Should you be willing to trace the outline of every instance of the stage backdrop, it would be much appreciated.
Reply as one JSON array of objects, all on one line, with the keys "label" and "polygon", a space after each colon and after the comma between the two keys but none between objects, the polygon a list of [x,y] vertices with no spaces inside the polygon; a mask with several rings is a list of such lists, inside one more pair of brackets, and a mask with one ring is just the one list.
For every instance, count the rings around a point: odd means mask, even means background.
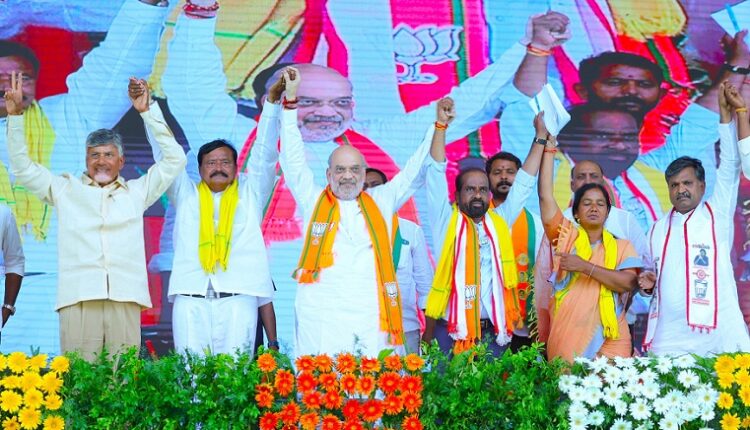
[{"label": "stage backdrop", "polygon": [[[529,16],[553,9],[570,17],[571,40],[553,51],[547,78],[568,107],[585,102],[576,90],[579,61],[608,50],[636,53],[654,61],[665,74],[664,95],[637,128],[639,160],[622,171],[642,170],[611,180],[621,206],[636,212],[644,232],[668,206],[662,171],[676,154],[705,154],[710,190],[716,173],[712,132],[669,136],[712,82],[725,58],[719,42],[724,32],[709,15],[725,7],[725,0],[367,0],[228,0],[222,1],[217,22],[180,19],[181,5],[172,0],[168,14],[134,0],[105,2],[69,1],[63,3],[0,1],[0,36],[28,45],[40,59],[35,96],[55,131],[55,143],[43,150],[39,160],[56,172],[79,174],[84,170],[85,134],[98,127],[115,127],[125,137],[126,179],[141,175],[154,163],[139,115],[127,110],[126,73],[136,71],[147,77],[178,139],[188,152],[215,138],[227,138],[238,148],[242,168],[252,147],[264,83],[262,71],[282,63],[314,63],[332,68],[351,81],[351,95],[322,78],[314,90],[329,107],[332,126],[316,128],[300,118],[309,158],[318,182],[323,183],[325,162],[332,148],[346,142],[361,148],[369,164],[393,176],[406,162],[435,118],[433,102],[448,94],[456,100],[458,117],[450,132],[448,183],[451,191],[459,160],[490,156],[502,148],[524,158],[529,148],[532,123],[527,100],[517,94],[511,82],[526,49],[518,42],[525,36]],[[52,354],[59,351],[57,316],[55,312],[57,221],[53,208],[22,209],[18,195],[0,196],[18,212],[26,252],[27,272],[17,304],[18,311],[2,332],[2,352],[39,348]],[[289,193],[281,179],[268,203],[263,226],[276,288],[274,300],[281,343],[290,349],[293,341],[295,282],[290,278],[301,248],[301,220]],[[170,348],[170,315],[165,284],[171,265],[171,225],[166,196],[146,212],[144,234],[153,308],[142,312],[144,338],[161,351]],[[747,227],[750,210],[750,184],[742,178],[736,214],[734,261],[741,303],[750,318],[750,232]],[[424,195],[420,193],[401,212],[422,224],[431,245]],[[716,115],[702,111],[705,130],[715,129]],[[568,183],[563,179],[557,189],[562,204],[567,204]],[[7,150],[3,142],[0,157],[7,167]],[[252,265],[266,262],[247,262],[248,276],[252,276]],[[528,207],[539,207],[533,195]],[[613,152],[609,161],[616,163],[619,155]],[[133,43],[143,36],[149,43]],[[194,158],[188,167],[195,175]]]}]

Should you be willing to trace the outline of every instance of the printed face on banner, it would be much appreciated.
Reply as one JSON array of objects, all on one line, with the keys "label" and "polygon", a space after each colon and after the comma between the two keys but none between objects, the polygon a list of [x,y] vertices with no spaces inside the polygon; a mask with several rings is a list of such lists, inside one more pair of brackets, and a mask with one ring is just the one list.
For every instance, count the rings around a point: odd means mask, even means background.
[{"label": "printed face on banner", "polygon": [[326,67],[311,65],[298,65],[302,78],[297,94],[298,102],[298,124],[304,142],[325,142],[330,141],[341,135],[350,127],[353,116],[353,108],[352,87],[349,80],[334,70]]},{"label": "printed face on banner", "polygon": [[614,106],[628,111],[642,118],[649,111],[655,107],[661,96],[662,92],[656,79],[650,71],[636,67],[620,64],[607,66],[603,68],[599,77],[593,81],[591,88],[586,88],[585,95],[589,103],[605,106]]},{"label": "printed face on banner", "polygon": [[[0,57],[0,91],[4,91],[11,86],[11,73],[19,71],[23,73],[23,105],[24,109],[28,108],[31,103],[35,100],[36,86],[36,75],[32,65],[24,58],[10,56],[12,57]],[[7,116],[4,97],[0,97],[0,117]]]}]

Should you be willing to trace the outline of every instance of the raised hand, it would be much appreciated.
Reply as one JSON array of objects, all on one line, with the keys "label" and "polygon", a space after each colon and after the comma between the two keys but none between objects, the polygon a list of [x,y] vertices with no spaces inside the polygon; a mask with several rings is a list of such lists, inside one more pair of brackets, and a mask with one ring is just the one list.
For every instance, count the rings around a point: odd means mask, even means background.
[{"label": "raised hand", "polygon": [[23,73],[14,71],[11,74],[11,84],[10,88],[5,88],[4,98],[5,102],[6,110],[9,115],[22,115],[24,110],[23,105]]},{"label": "raised hand", "polygon": [[735,86],[730,83],[724,83],[724,96],[727,103],[732,109],[746,108],[746,103],[743,97],[740,92]]},{"label": "raised hand", "polygon": [[527,25],[527,37],[533,47],[548,50],[554,47],[562,44],[571,37],[568,27],[569,21],[568,17],[558,12],[550,11],[547,13],[533,16]]},{"label": "raised hand", "polygon": [[536,134],[535,136],[540,139],[549,139],[550,137],[549,132],[544,121],[544,111],[540,111],[534,118],[533,123],[535,130]]},{"label": "raised hand", "polygon": [[438,101],[437,106],[437,121],[446,125],[451,123],[455,118],[455,104],[453,100],[449,97],[444,97]]},{"label": "raised hand", "polygon": [[147,82],[144,80],[131,77],[129,81],[128,90],[128,95],[134,108],[140,113],[148,111],[151,102],[150,93]]},{"label": "raised hand", "polygon": [[272,103],[278,103],[280,100],[283,93],[285,89],[285,81],[283,72],[278,78],[274,84],[270,87],[268,91],[267,100]]},{"label": "raised hand", "polygon": [[296,99],[297,95],[297,91],[299,87],[301,80],[301,75],[299,71],[294,67],[287,67],[284,71],[282,75],[285,85],[286,97],[288,100],[292,100]]},{"label": "raised hand", "polygon": [[737,33],[732,38],[728,35],[724,36],[721,42],[725,51],[727,63],[734,66],[746,67],[750,66],[750,49],[745,41],[745,38],[748,33],[748,30],[743,30]]}]

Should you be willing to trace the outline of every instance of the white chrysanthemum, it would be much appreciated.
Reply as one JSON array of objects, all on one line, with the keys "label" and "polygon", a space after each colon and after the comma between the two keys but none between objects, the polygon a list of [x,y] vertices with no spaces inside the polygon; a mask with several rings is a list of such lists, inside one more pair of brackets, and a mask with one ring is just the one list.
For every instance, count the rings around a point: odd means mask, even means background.
[{"label": "white chrysanthemum", "polygon": [[675,423],[678,427],[682,425],[685,421],[685,416],[682,408],[678,406],[669,410],[665,414],[663,418]]},{"label": "white chrysanthemum", "polygon": [[603,399],[606,404],[610,406],[614,406],[617,401],[620,401],[625,391],[619,386],[615,386],[613,387],[606,387],[603,392]]},{"label": "white chrysanthemum", "polygon": [[683,403],[681,410],[682,412],[681,417],[683,421],[691,421],[699,417],[702,412],[702,408],[699,408],[696,404],[691,401],[687,401]]},{"label": "white chrysanthemum", "polygon": [[590,388],[586,389],[585,388],[586,396],[585,402],[591,406],[594,407],[598,405],[602,398],[602,393],[601,389],[595,388]]},{"label": "white chrysanthemum", "polygon": [[639,381],[637,380],[629,380],[624,387],[625,392],[628,394],[633,397],[637,397],[641,392],[641,385]]},{"label": "white chrysanthemum", "polygon": [[614,407],[615,411],[618,416],[623,416],[627,414],[628,410],[628,404],[624,401],[620,400],[620,401],[615,402]]},{"label": "white chrysanthemum", "polygon": [[618,385],[622,379],[622,371],[614,366],[609,366],[604,369],[604,378],[607,383],[611,385]]},{"label": "white chrysanthemum", "polygon": [[715,417],[715,411],[712,407],[712,409],[704,409],[703,413],[701,414],[700,419],[703,421],[710,421],[714,419]]},{"label": "white chrysanthemum", "polygon": [[587,417],[585,416],[583,417],[576,417],[570,418],[569,422],[571,430],[575,429],[578,430],[583,430],[587,429]]},{"label": "white chrysanthemum", "polygon": [[660,430],[676,430],[679,428],[679,424],[673,418],[669,417],[665,417],[659,421],[659,426]]},{"label": "white chrysanthemum", "polygon": [[630,405],[630,410],[632,417],[636,420],[641,421],[649,419],[651,414],[651,410],[644,400],[638,399]]},{"label": "white chrysanthemum", "polygon": [[563,375],[560,376],[558,385],[560,390],[564,393],[568,394],[570,390],[577,385],[576,383],[578,379],[577,377],[570,375]]},{"label": "white chrysanthemum", "polygon": [[700,405],[703,410],[708,409],[713,409],[715,406],[719,395],[718,391],[717,391],[705,384],[698,384],[691,393],[690,397],[695,404]]},{"label": "white chrysanthemum", "polygon": [[678,375],[678,381],[682,384],[687,388],[693,387],[701,381],[698,376],[694,371],[690,370],[681,370]]},{"label": "white chrysanthemum", "polygon": [[582,403],[576,402],[572,403],[568,410],[568,415],[569,419],[578,418],[586,418],[589,413],[588,408]]},{"label": "white chrysanthemum", "polygon": [[653,403],[653,406],[654,412],[658,413],[656,414],[664,415],[671,405],[669,403],[664,397],[656,399]]},{"label": "white chrysanthemum", "polygon": [[583,378],[581,382],[581,386],[587,389],[601,389],[603,385],[601,379],[598,375],[593,374],[587,376]]},{"label": "white chrysanthemum", "polygon": [[627,367],[622,370],[622,380],[627,381],[639,381],[640,377],[640,372],[634,367]]},{"label": "white chrysanthemum", "polygon": [[650,430],[651,428],[650,424],[648,423],[642,423],[635,428],[635,430]]},{"label": "white chrysanthemum", "polygon": [[578,356],[574,358],[574,362],[580,364],[581,364],[588,368],[589,366],[590,368],[591,360],[584,356]]},{"label": "white chrysanthemum", "polygon": [[646,367],[651,367],[654,361],[655,361],[653,357],[649,356],[640,356],[635,358],[636,363],[641,366]]},{"label": "white chrysanthemum", "polygon": [[585,401],[586,397],[586,390],[579,386],[575,386],[570,389],[570,390],[568,394],[569,398],[574,402],[581,402]]},{"label": "white chrysanthemum", "polygon": [[695,359],[692,355],[686,354],[675,358],[673,362],[676,367],[683,369],[692,368],[696,363]]},{"label": "white chrysanthemum", "polygon": [[604,423],[605,417],[603,413],[600,411],[597,410],[593,411],[588,415],[587,420],[588,424],[597,427],[595,426],[600,426]]},{"label": "white chrysanthemum", "polygon": [[632,424],[628,421],[622,418],[616,418],[611,427],[611,430],[632,430]]},{"label": "white chrysanthemum", "polygon": [[640,389],[640,394],[644,397],[648,399],[652,400],[657,398],[659,394],[659,386],[656,382],[648,382],[641,385]]},{"label": "white chrysanthemum", "polygon": [[648,384],[656,382],[658,376],[653,370],[649,369],[645,369],[639,374],[640,378],[644,384]]},{"label": "white chrysanthemum", "polygon": [[670,358],[666,356],[662,356],[657,358],[657,362],[655,366],[658,373],[662,374],[666,374],[670,372],[673,366]]},{"label": "white chrysanthemum", "polygon": [[670,408],[678,407],[685,399],[685,397],[679,390],[673,389],[666,394],[665,398],[668,403]]},{"label": "white chrysanthemum", "polygon": [[599,373],[603,371],[608,365],[609,367],[609,363],[607,358],[603,356],[600,356],[595,359],[589,363],[589,364],[591,368],[594,372]]},{"label": "white chrysanthemum", "polygon": [[634,366],[635,363],[633,359],[629,357],[614,357],[614,361],[617,367],[621,368],[622,369],[628,368]]}]

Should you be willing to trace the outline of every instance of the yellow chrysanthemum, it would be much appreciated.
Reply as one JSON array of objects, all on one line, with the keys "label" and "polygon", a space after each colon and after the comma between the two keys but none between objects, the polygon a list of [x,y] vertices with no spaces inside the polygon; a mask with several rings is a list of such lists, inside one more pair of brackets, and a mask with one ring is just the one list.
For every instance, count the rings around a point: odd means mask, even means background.
[{"label": "yellow chrysanthemum", "polygon": [[0,395],[0,408],[4,411],[13,413],[17,411],[20,407],[23,401],[22,396],[18,393],[12,390],[4,390]]},{"label": "yellow chrysanthemum", "polygon": [[38,373],[31,371],[26,371],[20,378],[20,384],[19,382],[20,387],[23,391],[27,391],[31,389],[39,387],[42,381],[42,377]]},{"label": "yellow chrysanthemum", "polygon": [[28,366],[33,369],[38,371],[40,369],[46,367],[48,358],[47,354],[38,354],[28,359]]},{"label": "yellow chrysanthemum", "polygon": [[27,407],[23,407],[18,414],[18,418],[22,429],[37,429],[40,423],[41,419],[41,414],[39,410]]},{"label": "yellow chrysanthemum", "polygon": [[26,369],[28,365],[26,355],[21,352],[12,352],[8,357],[7,364],[8,368],[13,372],[19,374],[23,373]]},{"label": "yellow chrysanthemum", "polygon": [[717,358],[714,366],[717,373],[721,374],[722,373],[732,372],[736,369],[737,365],[733,357],[728,355],[724,355]]},{"label": "yellow chrysanthemum", "polygon": [[739,397],[744,405],[745,407],[750,406],[750,387],[746,386],[743,386],[739,391]]},{"label": "yellow chrysanthemum", "polygon": [[57,416],[48,416],[44,421],[44,425],[43,430],[63,430],[65,427],[65,422],[61,417]]},{"label": "yellow chrysanthemum", "polygon": [[744,370],[738,370],[735,374],[735,381],[741,386],[750,386],[750,374],[747,370],[743,369]]},{"label": "yellow chrysanthemum", "polygon": [[50,364],[50,369],[60,374],[65,373],[69,370],[69,360],[64,356],[56,356]]},{"label": "yellow chrysanthemum", "polygon": [[33,389],[26,391],[23,398],[25,403],[26,407],[36,409],[40,408],[44,399],[42,392],[36,389]]},{"label": "yellow chrysanthemum", "polygon": [[750,369],[750,354],[746,353],[742,353],[744,354],[738,354],[735,358],[735,363],[739,368],[744,369]]},{"label": "yellow chrysanthemum", "polygon": [[53,372],[48,372],[42,377],[42,381],[40,386],[45,392],[50,393],[55,393],[59,391],[63,384],[63,380],[58,377],[57,373]]},{"label": "yellow chrysanthemum", "polygon": [[722,430],[739,430],[740,421],[738,417],[733,414],[727,413],[723,415],[721,422]]},{"label": "yellow chrysanthemum", "polygon": [[3,430],[20,430],[20,425],[16,417],[12,415],[12,417],[7,418],[2,422]]},{"label": "yellow chrysanthemum", "polygon": [[734,374],[730,373],[719,373],[718,376],[718,383],[721,388],[727,389],[732,387],[732,385],[735,381],[735,379]]},{"label": "yellow chrysanthemum", "polygon": [[45,405],[46,409],[51,411],[60,409],[62,406],[62,400],[60,396],[56,394],[51,394],[46,397],[45,401]]},{"label": "yellow chrysanthemum", "polygon": [[750,428],[750,417],[744,417],[741,423],[741,427],[744,428]]},{"label": "yellow chrysanthemum", "polygon": [[733,406],[734,402],[732,395],[728,393],[722,392],[719,396],[717,403],[718,407],[724,409],[729,409]]},{"label": "yellow chrysanthemum", "polygon": [[15,375],[11,375],[6,377],[1,380],[0,379],[0,384],[7,389],[20,388],[21,384],[21,379],[19,376]]},{"label": "yellow chrysanthemum", "polygon": [[0,355],[0,371],[5,370],[7,366],[7,359],[5,355],[1,354]]}]

